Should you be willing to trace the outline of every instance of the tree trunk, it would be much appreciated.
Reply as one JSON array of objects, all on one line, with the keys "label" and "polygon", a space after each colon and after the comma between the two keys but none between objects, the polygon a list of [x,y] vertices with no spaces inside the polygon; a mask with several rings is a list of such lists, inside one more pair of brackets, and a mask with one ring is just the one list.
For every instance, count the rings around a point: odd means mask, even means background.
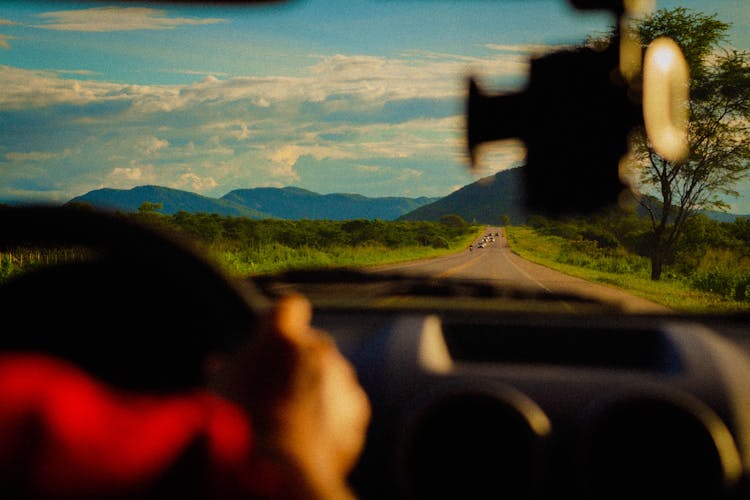
[{"label": "tree trunk", "polygon": [[664,258],[663,254],[657,250],[652,254],[651,259],[651,280],[655,281],[659,281],[662,273],[662,269]]}]

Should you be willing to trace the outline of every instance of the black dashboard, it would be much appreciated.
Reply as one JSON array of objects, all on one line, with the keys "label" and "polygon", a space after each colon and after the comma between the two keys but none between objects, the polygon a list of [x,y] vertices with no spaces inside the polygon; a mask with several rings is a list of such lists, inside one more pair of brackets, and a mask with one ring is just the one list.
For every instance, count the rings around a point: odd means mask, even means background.
[{"label": "black dashboard", "polygon": [[361,498],[427,499],[432,498],[651,498],[744,498],[750,453],[750,361],[746,348],[747,322],[670,316],[495,314],[487,312],[452,314],[448,311],[401,313],[317,310],[316,323],[332,335],[355,366],[374,408],[366,449],[352,479]]}]

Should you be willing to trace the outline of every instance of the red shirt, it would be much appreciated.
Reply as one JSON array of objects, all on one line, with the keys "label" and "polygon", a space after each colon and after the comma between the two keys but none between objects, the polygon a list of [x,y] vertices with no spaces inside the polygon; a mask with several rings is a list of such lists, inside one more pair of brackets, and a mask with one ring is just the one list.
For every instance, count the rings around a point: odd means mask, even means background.
[{"label": "red shirt", "polygon": [[118,497],[169,496],[170,486],[187,490],[192,498],[213,498],[271,496],[275,486],[273,478],[257,464],[251,463],[252,435],[248,417],[239,406],[201,389],[186,393],[162,396],[128,393],[108,387],[69,363],[43,355],[27,354],[2,354],[0,358],[0,491],[25,498]]}]

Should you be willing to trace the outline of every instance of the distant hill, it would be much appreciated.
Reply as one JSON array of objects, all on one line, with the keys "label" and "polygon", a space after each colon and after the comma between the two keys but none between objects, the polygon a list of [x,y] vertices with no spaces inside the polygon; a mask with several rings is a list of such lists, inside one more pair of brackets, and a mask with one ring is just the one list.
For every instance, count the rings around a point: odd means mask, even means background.
[{"label": "distant hill", "polygon": [[[522,204],[522,167],[516,167],[478,180],[442,198],[428,198],[389,197],[371,198],[356,194],[320,194],[296,187],[237,189],[219,198],[212,198],[181,190],[157,186],[141,186],[126,190],[104,188],[95,190],[74,198],[66,203],[83,202],[101,209],[136,212],[143,202],[162,203],[161,213],[172,214],[182,211],[193,213],[214,213],[225,216],[239,216],[257,219],[267,218],[349,220],[353,219],[408,220],[438,221],[443,215],[458,214],[470,223],[499,224],[502,216],[507,215],[514,224],[524,223],[526,219]],[[704,214],[715,220],[726,222],[749,215],[739,215],[707,210]]]},{"label": "distant hill", "polygon": [[461,216],[467,221],[485,224],[500,224],[502,215],[507,215],[513,223],[523,223],[525,219],[522,203],[522,184],[521,167],[499,172],[491,176],[485,177],[458,190],[447,196],[427,205],[418,208],[401,216],[400,220],[415,220],[438,221],[442,215],[453,214]]},{"label": "distant hill", "polygon": [[111,189],[107,188],[94,190],[70,200],[66,203],[86,203],[100,209],[127,212],[136,212],[143,202],[161,203],[163,207],[159,212],[170,215],[182,211],[193,213],[214,213],[226,216],[242,216],[256,219],[271,218],[294,219],[326,219],[331,220],[370,219],[393,220],[401,215],[438,199],[425,197],[416,198],[396,197],[371,198],[355,194],[320,194],[298,188],[259,188],[234,190],[220,198],[212,198],[181,190],[157,186],[140,186],[127,190]]},{"label": "distant hill", "polygon": [[[528,214],[523,207],[523,180],[521,167],[517,167],[483,178],[460,189],[445,197],[400,216],[399,220],[415,220],[438,221],[443,215],[452,214],[459,215],[467,221],[485,224],[499,224],[503,215],[507,215],[512,223],[519,224],[525,223]],[[748,218],[750,215],[739,215],[716,211],[701,211],[709,218],[722,222],[731,222],[738,218]],[[642,216],[647,216],[646,211],[640,207],[637,212]],[[658,207],[658,201],[653,205]]]},{"label": "distant hill", "polygon": [[[733,222],[737,219],[745,219],[750,218],[750,215],[746,214],[736,214],[713,210],[700,210],[698,213],[718,222]],[[661,216],[661,209],[662,205],[659,200],[652,196],[645,196],[641,201],[652,208],[657,218]],[[642,217],[648,217],[649,213],[643,206],[639,205],[635,207],[638,215]],[[675,206],[672,215],[676,215],[677,209]]]},{"label": "distant hill", "polygon": [[72,199],[67,203],[81,202],[89,204],[99,209],[126,212],[136,212],[143,202],[161,203],[164,207],[158,212],[170,215],[182,211],[193,213],[214,213],[226,216],[243,216],[251,218],[268,218],[268,215],[226,200],[207,197],[186,191],[163,187],[146,185],[124,190],[106,188],[94,190]]},{"label": "distant hill", "polygon": [[221,199],[272,215],[277,218],[290,219],[319,219],[336,220],[369,219],[394,220],[405,213],[440,199],[424,197],[415,198],[399,197],[387,197],[371,198],[356,194],[320,194],[304,189],[292,187],[283,188],[258,188],[233,190],[225,195]]},{"label": "distant hill", "polygon": [[703,211],[702,213],[708,217],[712,219],[716,220],[720,222],[733,222],[737,219],[750,219],[750,214],[746,214],[740,215],[723,212],[717,211]]}]

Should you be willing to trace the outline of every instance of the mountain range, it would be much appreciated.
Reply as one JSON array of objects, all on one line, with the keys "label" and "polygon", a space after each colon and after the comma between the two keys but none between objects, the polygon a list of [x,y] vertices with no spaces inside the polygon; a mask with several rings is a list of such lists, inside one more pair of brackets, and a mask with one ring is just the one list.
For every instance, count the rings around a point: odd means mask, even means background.
[{"label": "mountain range", "polygon": [[[239,189],[231,191],[220,198],[213,198],[186,191],[158,186],[141,186],[126,190],[110,189],[97,189],[72,199],[67,203],[85,203],[101,209],[135,213],[144,202],[161,204],[160,213],[169,214],[184,211],[194,213],[214,213],[225,216],[241,216],[256,219],[273,218],[297,220],[303,219],[350,220],[355,219],[406,220],[413,221],[420,220],[435,221],[448,214],[458,214],[468,222],[484,224],[500,224],[505,215],[511,223],[524,223],[527,215],[524,211],[522,199],[523,187],[522,167],[516,167],[482,178],[459,189],[444,197],[371,197],[344,193],[322,194],[296,187]],[[718,221],[730,221],[744,216],[706,210],[705,215]]]},{"label": "mountain range", "polygon": [[147,185],[125,190],[107,188],[94,190],[69,200],[67,204],[84,203],[104,210],[128,212],[136,212],[144,202],[161,204],[160,213],[173,214],[182,211],[194,213],[214,213],[225,216],[242,216],[255,219],[271,218],[290,219],[317,219],[336,220],[371,219],[392,220],[421,206],[434,202],[439,198],[420,197],[416,198],[400,197],[387,197],[373,198],[355,194],[321,194],[295,187],[238,189],[230,192],[220,198],[213,198],[186,191],[164,187]]}]

